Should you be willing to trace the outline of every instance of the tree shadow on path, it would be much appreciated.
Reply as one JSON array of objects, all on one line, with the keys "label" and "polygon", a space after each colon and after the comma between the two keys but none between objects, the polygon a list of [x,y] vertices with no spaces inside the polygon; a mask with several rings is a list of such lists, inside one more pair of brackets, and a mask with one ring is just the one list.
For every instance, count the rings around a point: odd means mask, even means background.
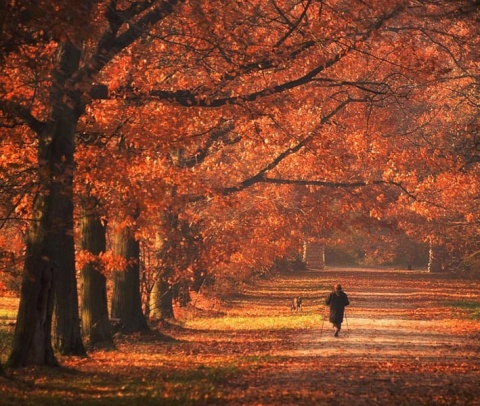
[{"label": "tree shadow on path", "polygon": [[[253,301],[268,303],[272,312],[286,312],[285,301],[297,294],[305,296],[304,311],[308,314],[325,314],[324,299],[334,284],[341,282],[351,301],[351,306],[347,307],[347,319],[338,338],[334,338],[332,326],[326,321],[316,328],[290,335],[291,348],[282,348],[269,354],[279,359],[263,369],[265,378],[256,389],[269,393],[275,388],[285,396],[269,396],[268,401],[275,405],[294,400],[294,404],[326,404],[333,401],[337,404],[353,405],[390,404],[406,405],[429,404],[480,404],[480,360],[478,340],[480,323],[466,319],[463,315],[456,315],[452,307],[446,305],[447,300],[473,300],[480,288],[479,281],[463,281],[450,275],[435,275],[419,271],[390,271],[370,269],[335,268],[330,270],[314,270],[285,275],[281,279],[265,283],[261,289],[253,288],[245,298],[244,306]],[[235,304],[241,307],[242,301]]]}]

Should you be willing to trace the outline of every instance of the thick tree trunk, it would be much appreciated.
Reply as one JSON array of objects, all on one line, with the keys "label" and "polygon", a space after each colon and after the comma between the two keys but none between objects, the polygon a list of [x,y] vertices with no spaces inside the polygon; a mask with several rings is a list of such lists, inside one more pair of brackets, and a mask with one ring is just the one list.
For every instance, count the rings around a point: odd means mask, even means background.
[{"label": "thick tree trunk", "polygon": [[111,317],[120,321],[121,329],[126,332],[135,332],[148,330],[148,326],[142,311],[140,289],[139,266],[139,242],[135,240],[134,236],[130,228],[126,227],[115,232],[113,246],[113,250],[115,254],[124,258],[127,262],[126,269],[113,272],[113,292],[111,310]]},{"label": "thick tree trunk", "polygon": [[19,309],[11,354],[8,363],[15,367],[29,364],[52,365],[57,364],[53,351],[51,334],[54,299],[57,298],[57,325],[59,329],[56,342],[62,352],[72,354],[85,354],[81,339],[78,312],[78,299],[75,275],[73,229],[73,184],[74,162],[74,137],[78,116],[79,102],[67,97],[63,90],[65,82],[71,73],[77,69],[81,52],[69,42],[59,46],[58,57],[59,70],[55,73],[51,104],[52,109],[49,121],[39,136],[38,177],[42,189],[36,197],[33,206],[34,219],[31,223],[26,243],[26,256]]},{"label": "thick tree trunk", "polygon": [[54,261],[50,257],[44,242],[45,238],[42,234],[44,227],[41,223],[37,227],[33,226],[28,239],[24,275],[22,283],[20,302],[11,353],[7,364],[12,367],[19,367],[32,364],[54,366],[58,365],[54,354],[51,341],[51,331],[54,295],[54,278],[55,270]]},{"label": "thick tree trunk", "polygon": [[151,306],[150,310],[152,318],[161,320],[174,318],[173,305],[173,296],[172,287],[167,281],[164,274],[156,282],[151,295]]},{"label": "thick tree trunk", "polygon": [[[62,168],[61,173],[54,177],[52,193],[55,197],[52,201],[52,211],[62,220],[56,219],[55,225],[60,229],[58,233],[56,263],[59,270],[55,286],[56,290],[54,322],[54,347],[63,355],[86,355],[81,336],[78,302],[78,293],[75,266],[74,241],[73,234],[73,182],[74,166],[75,134],[79,111],[79,101],[71,100],[63,105],[57,106],[54,118],[56,130],[55,138],[57,142],[52,142],[51,159],[55,168]],[[63,75],[69,76],[78,68],[81,52],[71,44],[65,44],[60,54],[62,61],[58,80],[61,84],[65,79]]]},{"label": "thick tree trunk", "polygon": [[172,286],[166,281],[160,278],[159,283],[159,293],[161,294],[160,298],[160,302],[161,318],[165,319],[174,318],[173,307],[173,303]]},{"label": "thick tree trunk", "polygon": [[[109,319],[108,310],[106,278],[103,273],[103,268],[98,260],[93,260],[82,267],[81,274],[81,316],[83,335],[87,339],[89,346],[95,347],[99,346],[106,347],[113,347],[113,338]],[[93,212],[95,203],[94,199],[90,199],[87,205],[88,207],[84,209],[80,220],[81,244],[81,249],[86,251],[96,256],[100,255],[106,251],[106,228],[98,216]]]},{"label": "thick tree trunk", "polygon": [[64,225],[57,244],[56,263],[59,271],[56,278],[55,289],[56,290],[53,322],[54,328],[53,332],[54,348],[64,355],[86,355],[81,336],[80,325],[77,282],[75,270],[75,264],[73,230],[73,192],[71,191],[73,178],[71,174],[66,174],[68,185],[54,185],[58,189],[54,194],[56,197],[53,206],[55,211],[62,213],[62,218]]}]

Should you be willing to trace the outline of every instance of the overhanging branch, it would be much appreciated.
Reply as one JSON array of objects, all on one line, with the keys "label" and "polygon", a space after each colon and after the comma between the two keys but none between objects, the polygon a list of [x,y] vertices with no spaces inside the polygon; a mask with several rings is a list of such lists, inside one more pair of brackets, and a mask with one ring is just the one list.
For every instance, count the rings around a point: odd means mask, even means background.
[{"label": "overhanging branch", "polygon": [[367,31],[360,33],[354,41],[354,45],[345,45],[342,50],[337,53],[324,63],[317,66],[303,75],[295,79],[261,90],[248,94],[236,96],[216,98],[212,98],[206,95],[198,94],[196,91],[188,89],[182,89],[174,91],[162,90],[153,90],[147,95],[136,95],[132,97],[136,99],[148,98],[169,101],[187,107],[200,107],[213,108],[231,104],[239,104],[254,101],[258,99],[287,91],[312,82],[320,73],[333,66],[356,48],[355,44],[361,41],[365,41],[369,38],[388,21],[400,13],[404,6],[393,9],[390,13],[375,21]]},{"label": "overhanging branch", "polygon": [[400,189],[406,195],[414,200],[417,200],[417,196],[406,189],[401,183],[393,181],[385,180],[361,181],[348,182],[336,181],[325,181],[310,179],[295,179],[273,178],[264,177],[260,182],[264,183],[288,185],[311,186],[351,189],[354,188],[365,187],[373,185],[377,185],[394,186]]},{"label": "overhanging branch", "polygon": [[[137,7],[132,6],[123,12],[118,12],[110,7],[107,11],[107,15],[110,26],[104,33],[100,41],[95,53],[80,71],[73,77],[73,81],[77,83],[100,72],[113,58],[150,30],[150,28],[174,12],[174,6],[183,1],[179,0],[165,0],[155,7],[135,22],[130,21],[129,19],[146,10],[151,6],[151,2],[146,1]],[[128,23],[128,28],[123,32],[117,36],[121,26]]]},{"label": "overhanging branch", "polygon": [[316,136],[320,128],[345,107],[345,106],[355,101],[351,99],[347,99],[339,104],[336,108],[322,118],[316,128],[306,137],[300,141],[294,146],[286,149],[268,164],[254,175],[251,177],[243,181],[238,185],[232,187],[228,187],[223,190],[222,195],[228,195],[243,190],[257,183],[262,182],[266,179],[266,174],[275,168],[288,157],[300,151],[309,142]]},{"label": "overhanging branch", "polygon": [[16,117],[18,118],[37,134],[41,133],[45,126],[45,123],[35,118],[28,109],[24,107],[20,104],[15,102],[0,99],[0,111],[4,112],[7,117]]}]

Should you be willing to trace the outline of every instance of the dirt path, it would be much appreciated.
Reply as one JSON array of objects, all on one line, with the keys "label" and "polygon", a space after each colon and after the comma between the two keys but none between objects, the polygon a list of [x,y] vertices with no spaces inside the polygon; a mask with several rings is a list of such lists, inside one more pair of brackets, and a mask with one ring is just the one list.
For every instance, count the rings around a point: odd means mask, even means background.
[{"label": "dirt path", "polygon": [[250,307],[253,299],[265,305],[288,303],[288,298],[297,293],[304,296],[304,313],[324,313],[323,297],[329,292],[325,288],[341,282],[351,301],[340,338],[334,338],[331,325],[326,322],[323,326],[285,338],[294,341],[269,352],[276,360],[260,371],[254,386],[246,385],[245,399],[248,404],[248,391],[251,390],[252,402],[261,392],[260,404],[328,404],[334,399],[340,405],[396,404],[400,405],[439,404],[480,404],[480,364],[479,341],[480,323],[456,316],[452,307],[447,306],[445,302],[458,300],[479,301],[480,286],[478,282],[456,280],[448,275],[434,276],[425,272],[354,269],[332,269],[323,271],[312,271],[285,277],[279,281],[265,283],[262,289],[255,289],[236,305],[240,313],[245,311],[241,306]]},{"label": "dirt path", "polygon": [[[64,368],[30,368],[12,371],[9,378],[0,378],[0,405],[149,405],[389,405],[480,405],[480,322],[471,320],[465,312],[456,313],[450,303],[460,300],[479,303],[480,282],[458,280],[450,275],[433,275],[423,272],[338,268],[289,274],[253,286],[239,296],[227,301],[217,314],[196,309],[175,324],[161,325],[160,332],[170,335],[169,341],[157,333],[116,337],[117,350],[113,351],[93,350],[87,358],[66,357],[60,360]],[[334,338],[331,326],[320,319],[325,310],[324,299],[335,282],[341,282],[351,301],[340,337]],[[304,296],[303,314],[292,314],[289,306],[294,295]]]}]

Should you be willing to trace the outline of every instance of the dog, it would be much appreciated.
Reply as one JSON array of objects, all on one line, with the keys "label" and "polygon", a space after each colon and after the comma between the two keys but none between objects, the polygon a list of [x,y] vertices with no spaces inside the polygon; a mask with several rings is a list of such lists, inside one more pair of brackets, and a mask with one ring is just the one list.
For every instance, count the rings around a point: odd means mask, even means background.
[{"label": "dog", "polygon": [[292,312],[295,312],[302,311],[302,297],[298,296],[293,298],[291,308]]}]

